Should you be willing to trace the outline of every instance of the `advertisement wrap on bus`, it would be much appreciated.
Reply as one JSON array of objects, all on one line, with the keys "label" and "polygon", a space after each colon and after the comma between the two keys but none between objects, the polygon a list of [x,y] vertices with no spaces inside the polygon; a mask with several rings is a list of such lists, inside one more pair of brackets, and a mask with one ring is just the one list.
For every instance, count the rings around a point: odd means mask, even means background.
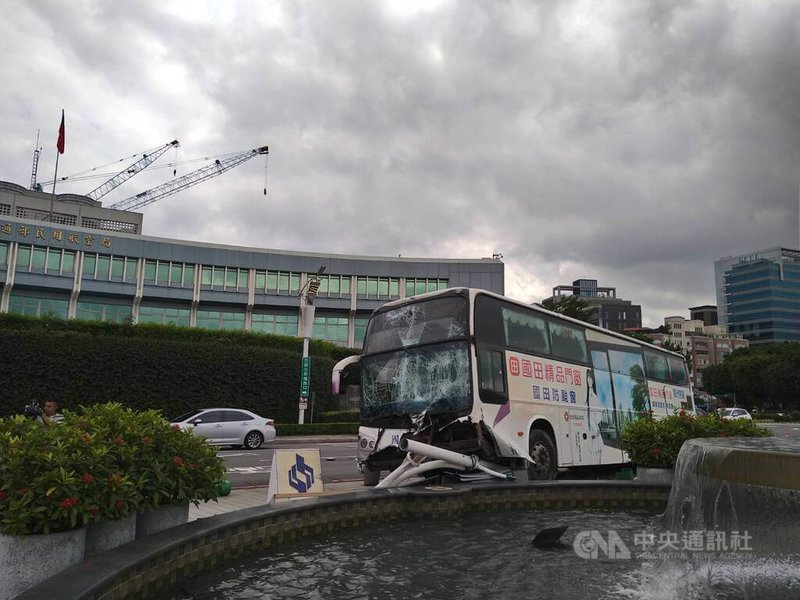
[{"label": "advertisement wrap on bus", "polygon": [[361,356],[349,357],[333,367],[334,394],[343,391],[343,385],[358,386],[361,403],[358,458],[367,485],[377,484],[383,471],[391,472],[379,485],[387,487],[448,470],[458,473],[481,471],[489,477],[508,477],[511,470],[525,468],[530,479],[553,479],[559,468],[626,463],[627,459],[621,445],[621,432],[626,424],[651,412],[656,418],[681,410],[693,410],[693,395],[683,356],[639,340],[481,290],[456,288],[391,302],[375,311],[368,325]]}]

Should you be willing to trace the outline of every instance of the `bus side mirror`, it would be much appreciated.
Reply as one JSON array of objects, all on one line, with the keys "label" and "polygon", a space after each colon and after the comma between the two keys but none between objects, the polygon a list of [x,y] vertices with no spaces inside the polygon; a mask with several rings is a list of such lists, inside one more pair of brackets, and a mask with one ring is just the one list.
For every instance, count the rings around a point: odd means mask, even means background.
[{"label": "bus side mirror", "polygon": [[338,395],[343,392],[341,383],[342,379],[342,375],[346,368],[357,363],[361,360],[359,355],[346,357],[333,366],[332,375],[332,395]]},{"label": "bus side mirror", "polygon": [[334,370],[332,376],[332,384],[331,393],[335,396],[340,394],[341,376],[341,372]]}]

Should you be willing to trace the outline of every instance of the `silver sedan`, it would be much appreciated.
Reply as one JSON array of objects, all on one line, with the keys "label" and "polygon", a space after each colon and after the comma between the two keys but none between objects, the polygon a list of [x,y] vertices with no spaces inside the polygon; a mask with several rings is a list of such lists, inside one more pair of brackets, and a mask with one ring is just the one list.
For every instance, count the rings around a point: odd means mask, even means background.
[{"label": "silver sedan", "polygon": [[257,449],[265,442],[273,441],[276,436],[274,421],[243,409],[215,408],[207,408],[189,412],[173,420],[172,425],[178,426],[182,429],[191,431],[195,434],[204,437],[209,444],[224,446],[240,446],[247,449]]}]

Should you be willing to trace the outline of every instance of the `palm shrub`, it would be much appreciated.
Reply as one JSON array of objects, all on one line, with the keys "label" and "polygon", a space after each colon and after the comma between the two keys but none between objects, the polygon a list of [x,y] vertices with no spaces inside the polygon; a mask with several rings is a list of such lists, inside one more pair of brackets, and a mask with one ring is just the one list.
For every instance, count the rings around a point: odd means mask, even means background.
[{"label": "palm shrub", "polygon": [[705,416],[696,416],[685,411],[680,411],[675,414],[661,419],[654,419],[651,413],[646,413],[642,418],[627,424],[622,433],[622,447],[627,453],[632,463],[636,466],[658,468],[674,468],[681,447],[686,439],[716,437],[759,437],[772,435],[770,431],[759,427],[751,420],[723,420],[715,413]]}]

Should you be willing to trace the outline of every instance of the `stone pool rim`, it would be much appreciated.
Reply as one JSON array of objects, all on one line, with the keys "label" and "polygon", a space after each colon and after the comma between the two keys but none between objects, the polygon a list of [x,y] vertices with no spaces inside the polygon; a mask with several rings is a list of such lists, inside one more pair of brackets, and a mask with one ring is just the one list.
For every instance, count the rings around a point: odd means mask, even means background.
[{"label": "stone pool rim", "polygon": [[337,495],[248,508],[201,519],[145,537],[87,559],[21,594],[16,600],[75,600],[161,597],[200,572],[224,567],[226,563],[256,552],[263,553],[279,545],[304,537],[308,538],[371,522],[388,521],[412,513],[418,518],[449,518],[462,513],[496,508],[566,509],[597,508],[619,510],[645,509],[657,513],[666,507],[671,487],[667,485],[627,481],[600,480],[596,481],[565,481],[484,483],[356,491]]}]

